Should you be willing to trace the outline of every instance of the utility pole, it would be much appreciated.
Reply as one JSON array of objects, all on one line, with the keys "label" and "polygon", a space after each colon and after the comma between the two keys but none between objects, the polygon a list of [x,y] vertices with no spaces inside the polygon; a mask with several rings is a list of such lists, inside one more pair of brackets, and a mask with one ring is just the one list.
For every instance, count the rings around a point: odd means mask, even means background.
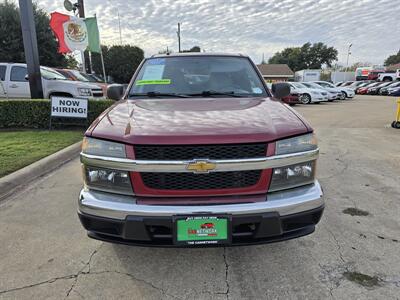
[{"label": "utility pole", "polygon": [[[86,72],[90,74],[91,73],[92,73],[89,55],[89,52],[87,51],[83,51],[82,60],[83,68],[83,72],[86,73]],[[78,7],[78,14],[80,18],[85,18],[84,2],[83,0],[79,0],[77,1]]]},{"label": "utility pole", "polygon": [[19,0],[20,14],[20,18],[22,30],[25,57],[27,65],[28,77],[31,95],[31,99],[43,99],[43,91],[41,77],[39,57],[38,51],[36,30],[35,26],[32,1],[30,0]]},{"label": "utility pole", "polygon": [[352,46],[352,43],[351,43],[348,48],[347,56],[346,71],[348,71],[349,57],[351,54],[350,50]]},{"label": "utility pole", "polygon": [[177,33],[178,39],[178,51],[180,54],[181,50],[181,42],[180,27],[180,23],[178,23],[178,29]]},{"label": "utility pole", "polygon": [[119,26],[119,31],[120,41],[121,47],[123,43],[122,42],[122,38],[121,25],[120,18],[119,9],[117,9],[117,13]]}]

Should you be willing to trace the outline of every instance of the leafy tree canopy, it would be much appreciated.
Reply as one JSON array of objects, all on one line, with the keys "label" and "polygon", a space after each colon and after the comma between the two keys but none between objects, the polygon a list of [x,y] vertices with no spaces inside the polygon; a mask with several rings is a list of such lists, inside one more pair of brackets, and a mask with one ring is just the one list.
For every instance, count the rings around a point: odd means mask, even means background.
[{"label": "leafy tree canopy", "polygon": [[[126,45],[115,45],[110,47],[106,46],[102,46],[102,50],[103,54],[106,73],[107,77],[109,75],[113,78],[115,82],[120,83],[128,83],[142,60],[144,59],[144,51],[140,48],[136,46]],[[103,73],[100,54],[92,53],[92,64],[93,70],[97,75],[102,75]]]},{"label": "leafy tree canopy", "polygon": [[268,63],[273,64],[286,64],[294,71],[305,69],[320,69],[324,65],[331,67],[333,61],[337,60],[338,51],[334,47],[330,47],[320,42],[315,44],[307,43],[300,47],[293,47],[285,48],[283,51],[275,53],[269,60]]},{"label": "leafy tree canopy", "polygon": [[184,50],[181,52],[201,52],[201,48],[199,46],[195,46],[193,47],[188,50]]},{"label": "leafy tree canopy", "polygon": [[[0,62],[25,62],[25,58],[21,27],[18,7],[12,2],[6,1],[4,2],[0,2]],[[36,27],[38,49],[39,53],[39,57],[41,65],[53,67],[71,67],[76,66],[76,60],[71,56],[66,56],[58,53],[58,43],[50,28],[49,23],[50,19],[46,12],[38,8],[34,4],[34,15]]]},{"label": "leafy tree canopy", "polygon": [[391,55],[385,60],[384,65],[387,66],[400,63],[400,50],[396,53],[398,54]]},{"label": "leafy tree canopy", "polygon": [[[184,50],[180,51],[183,53],[192,52],[201,52],[201,48],[198,46],[194,46],[188,50]],[[168,48],[163,50],[158,51],[158,54],[165,54],[170,53],[168,54],[174,53],[174,50]]]}]

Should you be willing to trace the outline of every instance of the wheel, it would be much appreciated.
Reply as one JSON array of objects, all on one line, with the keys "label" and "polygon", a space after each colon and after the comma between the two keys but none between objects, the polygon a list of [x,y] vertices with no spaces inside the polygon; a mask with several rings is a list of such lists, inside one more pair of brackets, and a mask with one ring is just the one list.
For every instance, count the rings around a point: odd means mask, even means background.
[{"label": "wheel", "polygon": [[311,101],[311,96],[308,94],[303,94],[299,97],[299,101],[303,104],[309,104]]},{"label": "wheel", "polygon": [[340,100],[345,100],[347,95],[346,94],[346,93],[342,91],[340,95]]},{"label": "wheel", "polygon": [[398,121],[396,122],[395,120],[393,128],[400,129],[400,121]]}]

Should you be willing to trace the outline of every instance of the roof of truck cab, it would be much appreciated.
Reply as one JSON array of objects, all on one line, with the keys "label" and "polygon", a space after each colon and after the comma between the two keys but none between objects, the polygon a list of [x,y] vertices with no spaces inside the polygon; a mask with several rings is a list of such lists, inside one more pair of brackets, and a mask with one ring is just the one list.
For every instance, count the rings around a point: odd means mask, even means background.
[{"label": "roof of truck cab", "polygon": [[198,56],[218,56],[237,57],[248,57],[248,56],[238,53],[226,53],[208,52],[182,52],[184,53],[180,53],[160,54],[156,54],[151,56],[150,58],[158,58],[177,57]]}]

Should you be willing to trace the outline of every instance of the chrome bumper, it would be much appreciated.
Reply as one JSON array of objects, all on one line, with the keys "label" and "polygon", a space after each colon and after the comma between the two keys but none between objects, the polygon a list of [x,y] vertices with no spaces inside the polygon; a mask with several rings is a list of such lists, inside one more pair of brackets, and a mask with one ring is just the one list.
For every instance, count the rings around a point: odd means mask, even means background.
[{"label": "chrome bumper", "polygon": [[79,198],[79,213],[114,219],[124,220],[128,215],[141,216],[167,216],[180,215],[203,214],[230,214],[235,215],[258,214],[269,212],[278,212],[280,216],[290,215],[322,207],[324,203],[322,196],[322,190],[317,180],[314,184],[279,192],[269,193],[265,202],[237,204],[189,206],[169,205],[170,206],[136,204],[136,200],[134,196],[127,196],[101,192],[81,190]]}]

